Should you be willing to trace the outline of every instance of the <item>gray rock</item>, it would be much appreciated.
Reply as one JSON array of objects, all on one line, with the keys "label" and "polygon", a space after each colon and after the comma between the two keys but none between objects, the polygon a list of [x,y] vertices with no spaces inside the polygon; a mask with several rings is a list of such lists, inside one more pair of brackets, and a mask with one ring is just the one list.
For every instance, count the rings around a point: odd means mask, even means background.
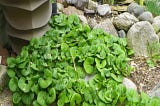
[{"label": "gray rock", "polygon": [[5,86],[7,83],[7,73],[6,66],[2,65],[0,65],[0,90],[2,90]]},{"label": "gray rock", "polygon": [[60,3],[57,3],[57,9],[58,11],[62,11],[64,9],[64,5]]},{"label": "gray rock", "polygon": [[86,75],[84,79],[87,83],[88,81],[93,79],[94,77],[94,75],[92,74],[90,75]]},{"label": "gray rock", "polygon": [[104,5],[99,5],[97,6],[97,10],[98,14],[102,16],[107,15],[109,15],[111,13],[111,9],[109,5],[110,4],[102,4]]},{"label": "gray rock", "polygon": [[128,89],[132,89],[137,90],[137,87],[134,82],[127,78],[124,78],[123,81],[123,85]]},{"label": "gray rock", "polygon": [[127,9],[128,12],[136,16],[137,17],[145,11],[145,8],[142,6],[138,5],[138,4],[133,2],[133,3],[130,4]]},{"label": "gray rock", "polygon": [[84,24],[88,24],[87,19],[84,15],[78,15],[79,18],[83,25]]},{"label": "gray rock", "polygon": [[160,99],[160,82],[147,94],[151,97],[159,97]]},{"label": "gray rock", "polygon": [[84,15],[84,12],[80,10],[79,10],[73,6],[68,6],[68,7],[63,9],[62,12],[67,15],[75,14],[78,15]]},{"label": "gray rock", "polygon": [[97,4],[98,6],[97,2],[95,2],[91,0],[89,0],[87,9],[92,10],[96,10],[97,8]]},{"label": "gray rock", "polygon": [[138,22],[138,19],[133,15],[127,12],[126,12],[124,13],[123,13],[119,15],[113,19],[113,24],[114,24],[116,28],[121,30],[122,29],[123,30],[128,31],[128,30],[134,23]]},{"label": "gray rock", "polygon": [[78,0],[67,0],[65,1],[69,4],[76,4]]},{"label": "gray rock", "polygon": [[82,10],[88,6],[88,4],[89,0],[67,0],[65,1],[69,4],[73,4],[74,5],[78,8]]},{"label": "gray rock", "polygon": [[147,11],[145,12],[144,12],[137,18],[141,21],[147,21],[151,23],[153,22],[153,16],[151,12]]},{"label": "gray rock", "polygon": [[88,23],[91,28],[94,28],[97,24],[97,23],[96,19],[92,18],[90,18],[89,20],[88,18]]},{"label": "gray rock", "polygon": [[134,55],[137,56],[143,56],[147,57],[148,55],[147,48],[148,44],[152,44],[154,42],[159,42],[159,38],[158,37],[154,31],[154,30],[151,24],[147,21],[140,21],[142,22],[138,22],[133,25],[129,30],[127,34],[128,45],[134,50]]},{"label": "gray rock", "polygon": [[83,10],[85,9],[83,8],[87,8],[89,0],[78,0],[77,4],[75,4],[76,7]]},{"label": "gray rock", "polygon": [[107,33],[112,34],[110,35],[118,36],[118,34],[115,28],[110,19],[107,19],[103,22],[101,22],[94,27],[93,29],[101,28],[102,29]]},{"label": "gray rock", "polygon": [[119,32],[118,30],[118,34],[120,38],[125,38],[126,36],[126,34],[124,30],[120,30]]},{"label": "gray rock", "polygon": [[160,31],[160,16],[158,16],[154,18],[152,25],[156,33],[159,33]]},{"label": "gray rock", "polygon": [[89,14],[95,14],[97,12],[94,10],[86,9],[85,7],[84,12],[84,13]]}]

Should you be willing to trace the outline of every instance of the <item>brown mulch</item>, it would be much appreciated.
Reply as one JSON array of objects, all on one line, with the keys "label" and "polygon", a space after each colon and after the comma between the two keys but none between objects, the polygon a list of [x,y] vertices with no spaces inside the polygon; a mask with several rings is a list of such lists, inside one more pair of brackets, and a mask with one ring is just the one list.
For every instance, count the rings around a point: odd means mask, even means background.
[{"label": "brown mulch", "polygon": [[131,65],[134,69],[131,74],[130,77],[130,78],[137,86],[139,92],[142,91],[148,93],[157,85],[160,80],[160,66],[155,66],[157,67],[151,68],[149,67],[146,61],[147,61],[147,58],[143,57],[139,57],[135,58],[134,56],[130,62]]}]

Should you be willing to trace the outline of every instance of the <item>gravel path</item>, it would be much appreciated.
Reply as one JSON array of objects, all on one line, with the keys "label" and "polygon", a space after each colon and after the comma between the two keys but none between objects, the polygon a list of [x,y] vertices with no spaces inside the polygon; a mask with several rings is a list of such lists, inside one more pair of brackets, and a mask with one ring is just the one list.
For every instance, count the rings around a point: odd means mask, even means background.
[{"label": "gravel path", "polygon": [[137,85],[138,91],[143,91],[147,93],[151,92],[149,91],[151,90],[157,85],[160,80],[160,67],[159,65],[153,68],[149,68],[147,62],[146,63],[147,59],[143,57],[134,58],[136,57],[134,57],[130,62],[131,65],[134,69],[129,78]]}]

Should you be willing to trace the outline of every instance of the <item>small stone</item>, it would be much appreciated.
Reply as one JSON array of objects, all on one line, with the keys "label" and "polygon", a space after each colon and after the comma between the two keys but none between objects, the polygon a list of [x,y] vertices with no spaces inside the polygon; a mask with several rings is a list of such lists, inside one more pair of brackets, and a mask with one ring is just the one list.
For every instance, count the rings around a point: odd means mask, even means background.
[{"label": "small stone", "polygon": [[127,10],[128,12],[136,16],[137,17],[145,11],[145,8],[144,7],[139,5],[136,3],[132,3],[128,6]]},{"label": "small stone", "polygon": [[104,5],[99,5],[97,6],[97,10],[98,14],[102,16],[107,15],[109,15],[111,13],[111,9],[109,5],[110,4],[102,4]]},{"label": "small stone", "polygon": [[119,32],[118,30],[118,34],[120,38],[125,38],[126,36],[126,34],[124,30],[120,30]]},{"label": "small stone", "polygon": [[160,83],[159,83],[149,92],[149,96],[152,97],[156,97],[160,98]]},{"label": "small stone", "polygon": [[91,0],[89,0],[87,9],[92,10],[96,10],[97,8],[97,4],[98,6],[97,2],[95,2]]},{"label": "small stone", "polygon": [[151,23],[153,22],[153,16],[151,12],[147,11],[145,12],[144,12],[137,18],[141,21],[147,21]]},{"label": "small stone", "polygon": [[69,4],[73,4],[74,5],[79,9],[84,10],[82,9],[87,8],[88,4],[89,1],[87,0],[67,0],[65,1]]},{"label": "small stone", "polygon": [[57,9],[58,11],[62,11],[64,9],[64,5],[60,3],[57,3]]},{"label": "small stone", "polygon": [[82,10],[84,10],[84,8],[87,8],[89,0],[77,0],[77,3],[75,5],[76,7]]},{"label": "small stone", "polygon": [[124,84],[127,89],[132,89],[137,90],[137,87],[134,82],[127,78],[124,78],[123,81],[123,86]]},{"label": "small stone", "polygon": [[122,12],[126,12],[127,10],[127,6],[110,6],[112,11]]},{"label": "small stone", "polygon": [[92,18],[90,18],[89,20],[88,18],[88,23],[91,28],[94,28],[97,24],[97,23],[96,19]]},{"label": "small stone", "polygon": [[86,14],[95,14],[96,13],[95,10],[86,9],[85,7],[84,12]]},{"label": "small stone", "polygon": [[84,15],[78,15],[79,18],[83,25],[84,24],[88,24],[87,19]]},{"label": "small stone", "polygon": [[69,4],[76,4],[78,0],[67,0],[65,1]]},{"label": "small stone", "polygon": [[98,28],[103,29],[106,33],[116,36],[118,36],[117,30],[115,28],[110,19],[106,19],[105,21],[101,22],[94,27],[93,29],[97,29]]},{"label": "small stone", "polygon": [[138,22],[138,19],[133,15],[127,12],[126,12],[124,13],[123,13],[119,15],[113,19],[113,23],[117,29],[128,31],[128,30],[134,23]]},{"label": "small stone", "polygon": [[112,13],[115,17],[116,16],[118,15],[118,11],[112,11]]},{"label": "small stone", "polygon": [[6,66],[2,65],[0,65],[0,90],[1,90],[6,86],[7,82],[7,71]]},{"label": "small stone", "polygon": [[84,15],[83,11],[77,9],[73,6],[67,6],[69,7],[65,8],[62,10],[64,14],[69,15],[73,14],[80,15]]}]

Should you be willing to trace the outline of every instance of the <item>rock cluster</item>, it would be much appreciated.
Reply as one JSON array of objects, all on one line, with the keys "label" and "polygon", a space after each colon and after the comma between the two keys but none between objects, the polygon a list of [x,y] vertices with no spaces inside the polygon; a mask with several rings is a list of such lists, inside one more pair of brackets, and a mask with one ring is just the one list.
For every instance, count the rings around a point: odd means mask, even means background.
[{"label": "rock cluster", "polygon": [[[112,14],[112,7],[107,4],[99,5],[101,4],[95,4],[97,3],[91,0],[79,0],[77,1],[82,3],[84,3],[84,1],[89,4],[84,7],[87,8],[83,10],[84,9],[79,10],[75,8],[71,10],[70,8],[72,8],[70,6],[63,10],[67,10],[62,12],[66,13],[67,15],[69,10],[72,15],[74,13],[80,15],[83,13],[85,13],[85,10],[94,10],[98,15],[103,16],[103,18],[104,20],[98,23],[96,20],[92,19],[88,19],[88,20],[89,21],[84,23],[88,23],[91,28],[99,28],[103,29],[108,33],[112,35],[118,36],[123,38],[126,37],[128,41],[129,46],[134,50],[135,54],[135,56],[148,56],[147,49],[148,44],[150,44],[154,42],[159,42],[160,30],[160,17],[158,16],[154,18],[151,12],[147,11],[145,11],[145,7],[143,6],[141,6],[134,2],[129,5],[125,12],[122,13],[117,15],[117,16],[109,18],[106,17],[111,14]],[[73,0],[71,0],[72,4],[74,4],[77,2]],[[84,17],[83,18],[83,20],[86,20]],[[81,11],[82,13],[81,13],[77,11]],[[76,4],[75,7],[77,7],[78,8]],[[81,19],[82,21],[82,18],[80,18]],[[92,8],[91,6],[92,4]]]},{"label": "rock cluster", "polygon": [[[89,0],[85,3],[87,3],[84,8],[79,11],[82,11],[84,13],[95,13],[103,17],[103,21],[98,21],[94,18],[88,18],[88,19],[84,17],[80,17],[80,19],[84,24],[88,23],[89,26],[94,29],[99,28],[103,29],[105,32],[115,36],[118,36],[122,38],[127,38],[128,45],[134,50],[134,55],[137,56],[143,56],[147,57],[148,56],[148,52],[147,50],[148,44],[152,44],[154,42],[159,42],[160,32],[160,16],[158,16],[154,17],[151,12],[147,11],[146,11],[144,6],[141,6],[134,2],[130,3],[127,8],[127,6],[123,6],[123,10],[121,7],[122,6],[110,6],[107,4],[105,4],[101,5],[91,0]],[[137,89],[136,85],[130,80],[125,78],[123,82],[124,85],[128,88],[130,88]],[[158,86],[155,90],[154,88],[150,94],[152,97],[155,96],[159,96],[160,94],[159,89],[160,89],[159,85],[156,86]],[[117,8],[121,8],[119,9],[121,13],[117,12]],[[77,14],[77,10],[74,12],[72,11],[72,13],[75,13]],[[108,18],[109,15],[114,16]],[[84,0],[78,0],[79,2]],[[71,10],[66,9],[68,10],[66,11],[71,11]],[[75,7],[77,7],[79,9],[76,4]],[[78,15],[82,15],[80,14],[78,14]],[[117,14],[116,15],[116,16],[113,15]],[[85,20],[85,22],[82,21]],[[86,21],[87,19],[87,23]]]}]

